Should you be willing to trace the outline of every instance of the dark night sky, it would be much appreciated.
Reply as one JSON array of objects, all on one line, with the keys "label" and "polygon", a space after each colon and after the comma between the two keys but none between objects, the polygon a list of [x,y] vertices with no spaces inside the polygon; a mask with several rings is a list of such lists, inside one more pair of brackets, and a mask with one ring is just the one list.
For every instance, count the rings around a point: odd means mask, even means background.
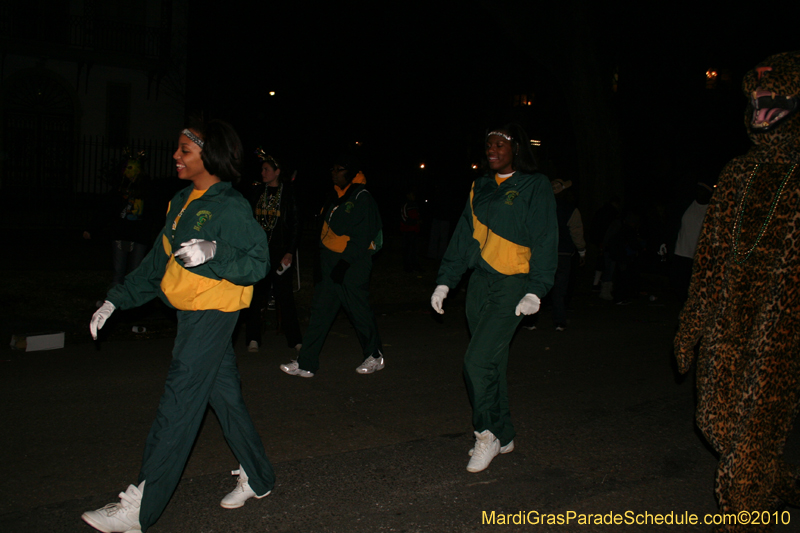
[{"label": "dark night sky", "polygon": [[[287,144],[312,142],[316,148],[334,138],[372,138],[379,144],[417,145],[412,132],[441,137],[450,127],[446,123],[474,113],[471,109],[480,98],[481,90],[475,86],[475,79],[481,75],[481,65],[490,54],[484,51],[480,11],[466,10],[451,15],[421,13],[411,9],[393,10],[375,2],[370,9],[343,12],[331,6],[309,12],[272,3],[269,8],[245,10],[246,21],[232,16],[212,25],[214,31],[231,37],[225,47],[206,43],[207,59],[193,58],[189,102],[207,110],[213,115],[230,116],[245,137],[258,134],[271,143]],[[214,64],[214,79],[207,77],[204,62]],[[276,97],[267,97],[268,90],[278,91]],[[208,20],[197,23],[207,28]]]},{"label": "dark night sky", "polygon": [[[305,180],[326,180],[331,154],[345,144],[360,139],[366,165],[378,181],[403,180],[420,172],[415,167],[424,160],[431,175],[470,176],[460,170],[480,156],[484,128],[506,118],[509,94],[536,93],[534,112],[524,123],[531,135],[549,143],[548,157],[561,176],[577,172],[569,103],[562,82],[566,73],[555,68],[546,51],[518,45],[502,22],[505,15],[516,16],[517,1],[494,3],[468,0],[440,7],[414,3],[368,3],[359,8],[293,6],[286,2],[239,9],[232,3],[222,4],[199,0],[191,5],[188,109],[231,121],[240,133],[248,152],[260,144],[289,160]],[[528,2],[518,11],[531,20],[516,21],[535,38],[564,47],[563,25],[551,24],[566,9],[592,9],[590,31],[601,64],[619,68],[619,89],[611,103],[619,122],[624,174],[630,184],[650,180],[642,194],[673,193],[670,174],[715,174],[726,160],[748,148],[741,117],[744,101],[739,89],[743,73],[769,54],[800,48],[795,11],[781,10],[782,3],[770,3],[770,13],[757,14],[753,5],[745,12],[702,1],[661,3],[587,3],[593,7],[579,7],[583,2],[543,3],[541,13]],[[714,91],[704,90],[704,72],[713,67],[731,76]]]}]

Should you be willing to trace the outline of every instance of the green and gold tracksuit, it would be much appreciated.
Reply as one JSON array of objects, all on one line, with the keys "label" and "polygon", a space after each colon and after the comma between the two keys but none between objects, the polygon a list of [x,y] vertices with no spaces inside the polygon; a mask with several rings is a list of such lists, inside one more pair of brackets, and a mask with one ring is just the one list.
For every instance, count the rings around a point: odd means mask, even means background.
[{"label": "green and gold tracksuit", "polygon": [[[369,304],[369,281],[372,265],[372,255],[381,236],[382,223],[377,205],[371,195],[365,188],[366,179],[360,172],[343,191],[336,187],[338,198],[325,206],[322,212],[324,220],[319,242],[321,274],[321,280],[315,285],[310,320],[297,361],[301,369],[316,373],[319,367],[319,355],[330,328],[338,313],[340,306],[344,308],[355,329],[362,348],[363,359],[373,356],[377,359],[380,355],[382,348],[375,318]],[[341,277],[340,283],[336,281],[338,271]]]},{"label": "green and gold tracksuit", "polygon": [[521,319],[514,311],[524,294],[532,293],[542,299],[552,286],[557,265],[558,233],[555,200],[549,180],[542,174],[529,175],[516,172],[500,184],[495,176],[484,176],[474,182],[469,199],[442,261],[436,283],[453,288],[467,269],[474,268],[467,292],[466,313],[472,337],[465,356],[464,371],[468,394],[473,408],[473,426],[478,433],[488,429],[505,445],[514,438],[515,432],[510,417],[506,377],[510,341]]},{"label": "green and gold tracksuit", "polygon": [[[219,182],[203,193],[190,187],[179,192],[170,203],[165,226],[152,249],[138,268],[126,277],[124,283],[111,289],[107,299],[121,310],[141,305],[158,296],[177,311],[178,331],[164,392],[159,403],[157,414],[147,439],[138,484],[146,480],[139,519],[143,532],[155,522],[163,511],[179,481],[208,405],[213,408],[221,424],[226,440],[248,476],[250,485],[259,496],[274,488],[274,473],[242,398],[240,379],[230,338],[240,310],[248,306],[252,295],[252,284],[264,277],[269,264],[267,237],[252,215],[249,204],[228,182]],[[188,270],[172,253],[192,238],[216,241],[216,251],[212,260]]]}]

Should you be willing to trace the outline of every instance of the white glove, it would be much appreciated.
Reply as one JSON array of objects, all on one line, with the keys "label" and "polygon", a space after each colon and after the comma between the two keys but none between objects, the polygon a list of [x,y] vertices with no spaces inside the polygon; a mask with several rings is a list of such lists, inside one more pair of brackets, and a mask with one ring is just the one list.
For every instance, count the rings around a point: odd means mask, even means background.
[{"label": "white glove", "polygon": [[185,268],[190,268],[200,265],[210,260],[214,257],[216,250],[216,242],[199,239],[192,239],[181,244],[181,248],[173,255],[177,258],[183,260]]},{"label": "white glove", "polygon": [[524,296],[519,302],[515,310],[516,316],[525,315],[532,315],[538,312],[540,307],[540,300],[535,294],[529,293]]},{"label": "white glove", "polygon": [[449,287],[445,285],[438,285],[435,289],[431,297],[431,304],[434,310],[439,314],[444,314],[442,307],[443,301],[447,296],[449,292]]},{"label": "white glove", "polygon": [[95,341],[97,338],[98,330],[102,328],[106,321],[114,311],[115,307],[112,303],[106,300],[103,304],[93,315],[90,324],[90,333]]}]

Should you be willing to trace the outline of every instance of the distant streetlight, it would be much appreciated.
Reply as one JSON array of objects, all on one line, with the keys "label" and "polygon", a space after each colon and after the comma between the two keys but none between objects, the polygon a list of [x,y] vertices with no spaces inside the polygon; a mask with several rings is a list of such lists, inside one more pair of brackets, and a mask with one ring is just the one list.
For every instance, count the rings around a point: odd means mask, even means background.
[{"label": "distant streetlight", "polygon": [[276,92],[274,91],[269,91],[269,95],[271,96],[275,96]]},{"label": "distant streetlight", "polygon": [[707,70],[706,73],[706,89],[715,89],[718,76],[718,72],[714,70]]},{"label": "distant streetlight", "polygon": [[420,169],[424,169],[425,168],[425,164],[423,163],[420,164]]},{"label": "distant streetlight", "polygon": [[471,167],[473,170],[477,170],[478,169],[478,165],[473,163],[471,166]]}]

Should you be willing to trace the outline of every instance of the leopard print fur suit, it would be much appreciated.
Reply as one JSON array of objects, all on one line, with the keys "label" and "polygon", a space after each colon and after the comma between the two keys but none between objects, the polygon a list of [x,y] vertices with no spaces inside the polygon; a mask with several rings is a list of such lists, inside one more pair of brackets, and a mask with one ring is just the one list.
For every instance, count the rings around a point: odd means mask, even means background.
[{"label": "leopard print fur suit", "polygon": [[[778,510],[785,504],[800,504],[799,469],[783,461],[783,449],[800,404],[800,167],[800,113],[792,110],[800,93],[800,51],[772,56],[746,74],[742,87],[749,101],[744,120],[753,146],[745,155],[733,159],[723,170],[707,212],[694,263],[689,298],[682,311],[674,348],[680,373],[688,373],[694,361],[696,344],[700,343],[697,359],[697,425],[720,456],[716,477],[715,492],[722,512]],[[716,532],[771,531],[772,525],[721,525]]]}]

